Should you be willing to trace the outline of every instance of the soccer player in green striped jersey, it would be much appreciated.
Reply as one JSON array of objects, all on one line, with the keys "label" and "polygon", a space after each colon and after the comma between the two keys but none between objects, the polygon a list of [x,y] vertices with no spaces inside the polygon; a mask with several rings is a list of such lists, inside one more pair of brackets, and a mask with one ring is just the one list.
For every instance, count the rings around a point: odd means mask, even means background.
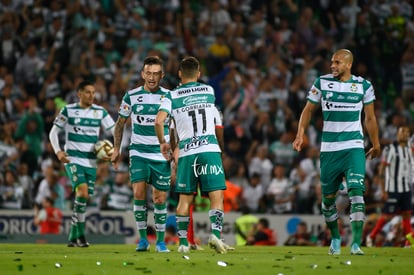
[{"label": "soccer player in green striped jersey", "polygon": [[[320,160],[320,177],[322,192],[322,212],[332,235],[331,245],[329,251],[329,255],[339,255],[341,240],[337,222],[338,214],[335,203],[337,193],[343,177],[345,177],[350,201],[350,217],[352,232],[351,255],[364,255],[360,248],[365,211],[364,193],[365,189],[365,163],[366,157],[372,158],[380,156],[381,151],[379,142],[377,122],[374,111],[374,102],[375,98],[374,89],[371,83],[363,78],[351,74],[353,55],[348,49],[340,49],[333,54],[331,61],[331,74],[321,76],[316,79],[307,96],[308,100],[303,110],[300,118],[296,137],[293,143],[294,150],[301,151],[305,134],[313,113],[320,103],[324,122],[322,133]],[[366,155],[364,149],[364,133],[361,118],[362,109],[365,115],[364,123],[369,135],[372,145]]]},{"label": "soccer player in green striped jersey", "polygon": [[[96,170],[97,166],[94,146],[100,136],[100,131],[101,127],[105,130],[110,131],[114,134],[114,121],[106,109],[93,103],[95,95],[95,88],[94,83],[87,81],[83,81],[78,85],[77,94],[79,98],[79,102],[66,105],[55,119],[54,124],[49,134],[51,144],[57,157],[65,166],[66,173],[72,184],[72,187],[75,192],[75,196],[68,247],[78,246],[83,247],[88,247],[89,243],[85,240],[85,231],[86,207],[89,196],[93,194],[96,177]],[[63,151],[59,144],[59,140],[58,135],[61,130],[65,130],[65,148]]]},{"label": "soccer player in green striped jersey", "polygon": [[[155,118],[161,101],[161,97],[166,95],[170,91],[160,86],[160,82],[164,75],[163,63],[162,59],[156,56],[150,56],[144,59],[141,75],[144,81],[144,85],[133,89],[126,92],[119,109],[119,115],[116,122],[114,138],[114,152],[111,160],[116,170],[118,168],[119,154],[122,138],[124,126],[128,118],[131,117],[132,128],[132,132],[129,149],[130,164],[129,165],[130,175],[134,196],[134,203],[133,210],[137,228],[140,238],[137,246],[136,251],[148,251],[150,247],[147,236],[147,219],[146,188],[147,184],[152,185],[152,199],[154,203],[154,217],[156,232],[156,252],[169,252],[164,240],[166,224],[167,209],[166,205],[167,193],[170,188],[170,177],[171,175],[170,164],[162,155],[154,127]],[[163,126],[163,136],[169,141],[169,125],[167,121]]]},{"label": "soccer player in green striped jersey", "polygon": [[182,84],[163,98],[155,122],[155,127],[161,151],[166,159],[171,159],[171,146],[164,134],[164,124],[170,115],[173,119],[177,136],[178,158],[174,154],[174,159],[178,159],[176,185],[176,190],[179,194],[179,202],[176,210],[178,233],[180,243],[178,251],[182,253],[188,253],[190,249],[187,237],[190,216],[189,209],[199,185],[202,192],[208,192],[210,203],[209,217],[211,224],[210,246],[220,253],[227,253],[227,247],[220,237],[223,225],[224,214],[223,209],[223,193],[226,188],[225,179],[221,156],[221,152],[223,148],[223,129],[221,116],[215,105],[215,95],[213,87],[197,82],[200,75],[200,63],[195,57],[188,56],[181,61],[178,73]]}]

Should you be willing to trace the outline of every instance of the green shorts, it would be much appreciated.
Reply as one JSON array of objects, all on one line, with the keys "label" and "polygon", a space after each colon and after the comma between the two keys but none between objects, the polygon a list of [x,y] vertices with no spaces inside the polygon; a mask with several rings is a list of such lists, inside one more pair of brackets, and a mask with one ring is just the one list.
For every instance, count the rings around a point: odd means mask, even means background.
[{"label": "green shorts", "polygon": [[133,184],[144,181],[149,184],[152,184],[157,190],[164,191],[168,191],[170,188],[170,183],[171,169],[169,161],[153,161],[142,157],[132,156],[130,159],[130,167],[129,167],[131,183]]},{"label": "green shorts", "polygon": [[179,158],[177,169],[176,192],[188,194],[197,192],[198,183],[201,192],[209,192],[219,190],[225,190],[226,188],[224,171],[220,152],[210,152],[208,153],[201,153]]},{"label": "green shorts", "polygon": [[363,149],[350,149],[346,150],[333,152],[321,152],[320,156],[321,174],[320,179],[322,192],[324,195],[335,194],[339,189],[344,177],[345,177],[348,191],[352,189],[358,189],[365,192],[365,153]]},{"label": "green shorts", "polygon": [[93,195],[94,191],[94,185],[96,181],[96,168],[91,168],[72,163],[69,163],[65,164],[65,170],[68,177],[71,182],[72,188],[75,192],[79,185],[87,183],[88,187],[88,193],[89,195]]}]

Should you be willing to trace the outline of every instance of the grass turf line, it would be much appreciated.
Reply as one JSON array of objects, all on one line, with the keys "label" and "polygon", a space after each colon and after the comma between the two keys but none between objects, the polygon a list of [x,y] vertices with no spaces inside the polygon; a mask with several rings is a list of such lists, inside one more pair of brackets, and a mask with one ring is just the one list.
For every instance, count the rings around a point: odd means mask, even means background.
[{"label": "grass turf line", "polygon": [[135,252],[135,245],[92,245],[88,248],[69,248],[61,244],[1,244],[0,259],[1,274],[78,274],[95,274],[170,274],[222,274],[227,275],[260,274],[316,274],[320,275],[337,273],[354,275],[379,274],[412,274],[414,265],[414,249],[408,248],[362,248],[367,255],[361,256],[351,256],[349,247],[342,247],[342,256],[331,256],[327,254],[329,247],[285,247],[281,246],[267,247],[236,247],[236,251],[230,251],[224,255],[218,254],[206,246],[204,251],[197,251],[184,255],[177,252],[177,246],[169,246],[171,253],[155,253],[155,246],[151,246],[150,252]]}]

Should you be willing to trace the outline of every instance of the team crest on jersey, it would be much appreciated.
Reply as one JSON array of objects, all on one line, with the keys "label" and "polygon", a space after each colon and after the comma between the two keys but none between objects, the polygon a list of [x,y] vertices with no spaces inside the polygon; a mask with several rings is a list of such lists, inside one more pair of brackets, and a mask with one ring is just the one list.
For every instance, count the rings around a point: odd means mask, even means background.
[{"label": "team crest on jersey", "polygon": [[318,93],[318,92],[314,87],[311,91],[311,92],[313,95],[317,95]]},{"label": "team crest on jersey", "polygon": [[357,92],[358,89],[356,84],[354,83],[352,83],[350,89],[352,92]]},{"label": "team crest on jersey", "polygon": [[99,115],[98,114],[97,110],[94,110],[93,116],[96,118],[98,118]]}]

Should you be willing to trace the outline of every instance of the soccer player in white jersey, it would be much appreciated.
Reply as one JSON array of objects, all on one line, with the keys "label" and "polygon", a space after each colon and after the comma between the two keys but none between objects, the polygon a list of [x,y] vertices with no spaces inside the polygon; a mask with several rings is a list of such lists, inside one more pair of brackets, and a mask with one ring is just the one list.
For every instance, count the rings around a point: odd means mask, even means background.
[{"label": "soccer player in white jersey", "polygon": [[[96,177],[96,170],[97,166],[94,146],[100,136],[100,131],[101,127],[105,130],[109,131],[113,134],[115,122],[106,109],[101,106],[94,104],[95,90],[94,82],[84,81],[78,85],[77,94],[79,98],[79,102],[66,105],[55,119],[54,124],[49,134],[51,144],[57,157],[65,166],[65,170],[75,192],[75,195],[68,247],[73,247],[77,246],[82,247],[88,247],[89,243],[85,239],[85,232],[86,207],[89,196],[93,194]],[[58,132],[62,130],[65,131],[65,147],[63,151],[59,144]]]},{"label": "soccer player in white jersey", "polygon": [[[375,245],[375,239],[377,235],[382,229],[395,215],[402,215],[402,226],[404,235],[411,233],[411,214],[412,210],[411,195],[411,188],[413,181],[413,167],[414,161],[412,152],[408,142],[410,135],[410,130],[408,126],[400,126],[397,131],[397,140],[384,148],[379,169],[379,174],[381,178],[381,186],[384,204],[381,215],[378,219],[372,232],[367,236],[366,245],[371,246]],[[411,237],[411,234],[406,237]],[[408,246],[408,243],[404,245]]]},{"label": "soccer player in white jersey", "polygon": [[197,82],[200,75],[200,63],[195,57],[186,57],[181,61],[178,73],[182,84],[163,98],[155,122],[155,127],[161,151],[166,159],[171,159],[171,146],[165,138],[163,127],[169,115],[174,119],[175,128],[178,138],[178,158],[174,155],[174,159],[178,159],[176,181],[176,190],[179,194],[179,202],[176,210],[178,233],[180,242],[178,251],[182,253],[188,253],[190,249],[187,238],[189,219],[189,212],[198,184],[201,191],[209,193],[210,205],[209,216],[211,224],[210,246],[220,253],[226,253],[225,245],[220,239],[223,223],[223,194],[226,187],[221,155],[221,151],[223,147],[223,133],[222,120],[219,112],[215,106],[215,96],[214,89],[210,86]]},{"label": "soccer player in white jersey", "polygon": [[[140,238],[136,250],[137,252],[148,251],[150,247],[147,236],[147,213],[146,188],[147,184],[152,185],[152,199],[154,203],[154,216],[156,232],[156,252],[169,252],[164,240],[166,224],[167,209],[166,205],[167,193],[170,188],[170,163],[162,156],[154,127],[155,118],[161,101],[161,97],[169,93],[170,91],[160,86],[160,82],[164,75],[163,63],[162,59],[156,56],[150,56],[144,59],[141,75],[144,81],[144,85],[133,89],[126,92],[119,109],[119,115],[115,126],[114,143],[114,152],[111,159],[113,164],[116,169],[118,168],[119,154],[122,138],[125,123],[130,116],[132,127],[132,132],[129,149],[130,167],[130,175],[134,196],[134,203],[133,210],[137,228]],[[162,127],[164,139],[169,140],[168,121]]]},{"label": "soccer player in white jersey", "polygon": [[[350,74],[354,56],[348,49],[340,49],[333,54],[331,61],[331,74],[321,76],[316,79],[307,96],[308,100],[301,114],[296,137],[293,143],[294,150],[301,151],[305,134],[310,122],[312,114],[320,103],[324,121],[322,133],[320,160],[321,187],[323,195],[322,200],[322,211],[326,223],[332,234],[332,238],[329,251],[329,255],[340,255],[341,246],[341,240],[337,222],[338,214],[335,203],[337,193],[341,184],[342,178],[345,177],[350,201],[350,217],[352,232],[351,255],[361,255],[365,253],[360,249],[365,213],[365,204],[363,195],[365,191],[365,163],[366,157],[372,158],[380,156],[381,150],[379,141],[377,121],[374,112],[374,104],[375,96],[373,87],[370,82],[361,77]],[[362,109],[364,110],[365,118],[364,123],[369,135],[372,146],[365,155],[364,148],[364,133],[361,118]]]}]

